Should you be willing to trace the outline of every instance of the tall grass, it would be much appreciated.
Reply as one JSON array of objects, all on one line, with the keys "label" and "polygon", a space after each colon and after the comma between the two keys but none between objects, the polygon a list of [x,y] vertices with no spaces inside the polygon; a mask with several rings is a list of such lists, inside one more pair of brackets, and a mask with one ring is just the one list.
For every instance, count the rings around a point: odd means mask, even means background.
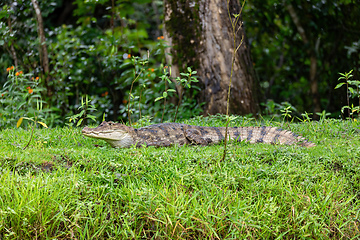
[{"label": "tall grass", "polygon": [[[293,146],[238,143],[229,142],[226,161],[219,161],[223,151],[222,145],[204,147],[192,146],[163,148],[113,149],[100,140],[84,138],[76,128],[41,129],[36,131],[30,145],[24,152],[21,148],[26,141],[31,130],[17,129],[8,129],[0,132],[0,238],[5,239],[206,239],[298,239],[302,238],[319,239],[356,239],[360,237],[359,223],[360,203],[360,149],[359,123],[347,121],[326,120],[322,123],[291,124],[292,130],[315,142],[317,146],[309,149]],[[191,119],[188,123],[212,126],[223,126],[223,117]],[[240,118],[229,125],[261,125],[261,123]],[[273,121],[266,125],[279,125]]]}]

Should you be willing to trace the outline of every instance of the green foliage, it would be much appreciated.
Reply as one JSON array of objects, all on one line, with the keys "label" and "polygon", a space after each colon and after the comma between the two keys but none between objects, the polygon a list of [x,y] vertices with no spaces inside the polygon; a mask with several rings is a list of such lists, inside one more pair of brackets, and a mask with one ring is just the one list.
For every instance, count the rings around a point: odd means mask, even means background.
[{"label": "green foliage", "polygon": [[[352,80],[350,79],[354,76],[352,75],[353,69],[348,72],[342,73],[338,73],[342,76],[338,78],[338,81],[344,80],[344,82],[338,83],[335,88],[335,89],[339,88],[344,85],[346,85],[347,99],[347,106],[343,106],[341,109],[342,114],[344,114],[344,110],[348,108],[348,116],[352,118],[353,120],[354,116],[354,113],[360,114],[360,90],[359,92],[360,81],[358,80]],[[359,100],[359,105],[354,107],[354,103],[350,105],[350,98],[358,98]]]},{"label": "green foliage", "polygon": [[[353,1],[323,1],[319,0],[309,1],[295,1],[255,0],[246,2],[243,18],[247,36],[251,45],[253,63],[261,85],[264,98],[263,103],[269,98],[278,103],[288,101],[300,112],[314,112],[309,80],[310,65],[309,52],[315,53],[317,59],[316,78],[318,86],[321,108],[331,113],[333,117],[338,117],[343,103],[346,99],[344,94],[340,91],[332,91],[337,83],[338,72],[343,72],[347,69],[359,67],[359,36],[353,33],[358,27],[355,23],[360,13],[360,7]],[[298,16],[299,22],[303,28],[309,44],[304,43],[286,7],[291,3]],[[359,69],[355,69],[354,76],[359,79]]]},{"label": "green foliage", "polygon": [[[128,120],[131,126],[131,116],[130,112],[132,113],[132,111],[130,111],[131,102],[132,99],[136,99],[138,97],[135,97],[132,93],[132,91],[134,84],[139,78],[143,72],[145,68],[145,64],[146,66],[148,63],[148,59],[147,59],[138,60],[138,57],[132,57],[132,62],[134,66],[134,75],[133,80],[131,83],[131,85],[129,95],[129,99],[127,108],[128,116]],[[141,120],[141,109],[139,104],[139,117]],[[140,99],[141,98],[141,94],[138,98]],[[144,82],[143,87],[145,87],[145,83]],[[148,54],[148,58],[149,58],[149,52]],[[141,65],[140,67],[139,69],[139,65]]]},{"label": "green foliage", "polygon": [[[167,69],[168,68],[164,68],[163,70],[164,72],[162,76],[160,76],[160,78],[166,85],[166,81],[169,84],[173,83],[172,82],[170,78],[171,72],[171,67],[168,72]],[[166,100],[166,99],[169,95],[170,92],[176,92],[176,90],[171,88],[169,89],[165,89],[165,90],[162,95],[162,96],[157,97],[154,101],[158,101],[162,99]]]},{"label": "green foliage", "polygon": [[185,87],[186,88],[190,89],[195,86],[191,84],[194,83],[198,82],[196,74],[198,72],[192,70],[191,67],[187,67],[187,73],[184,73],[180,72],[180,75],[184,77],[176,77],[175,81],[180,87],[179,99],[175,114],[174,121],[173,119],[174,123],[176,121],[179,110],[180,104],[182,103],[184,91]]},{"label": "green foliage", "polygon": [[31,134],[28,142],[24,149],[28,147],[32,139],[37,122],[47,129],[47,125],[43,122],[38,120],[46,118],[48,111],[43,111],[43,104],[46,104],[41,98],[40,92],[44,90],[39,87],[41,80],[39,77],[33,78],[31,74],[24,74],[22,70],[16,72],[14,67],[7,67],[8,76],[8,80],[0,91],[0,129],[3,127],[13,127],[16,120],[16,128],[20,127],[24,119],[34,122],[33,123]]},{"label": "green foliage", "polygon": [[81,98],[81,106],[78,107],[79,113],[72,116],[68,117],[70,124],[67,125],[70,125],[78,127],[85,124],[83,123],[88,119],[90,119],[96,122],[96,116],[89,114],[89,112],[97,111],[96,110],[96,108],[92,105],[90,105],[91,101],[90,98],[89,100],[87,94],[86,96]]},{"label": "green foliage", "polygon": [[290,117],[291,119],[291,112],[292,114],[291,107],[292,106],[288,106],[286,107],[285,108],[280,110],[282,112],[283,120],[284,121],[286,117],[286,119],[287,123]]},{"label": "green foliage", "polygon": [[34,78],[32,74],[26,73],[26,74],[21,71],[16,71],[14,67],[7,68],[8,75],[8,79],[0,90],[0,128],[4,128],[14,126],[18,122],[20,118],[31,119],[39,119],[41,120],[47,118],[49,115],[49,111],[43,109],[42,105],[47,104],[42,100],[41,91],[45,90],[41,86],[41,79],[38,77]]},{"label": "green foliage", "polygon": [[[184,77],[177,76],[174,80],[174,81],[171,81],[170,77],[171,75],[171,67],[168,72],[166,68],[164,68],[164,74],[160,77],[165,84],[167,83],[171,85],[172,83],[173,82],[176,82],[174,83],[180,87],[178,88],[180,92],[178,93],[179,97],[178,103],[173,121],[175,122],[177,117],[178,112],[180,105],[182,102],[182,98],[184,93],[184,89],[186,88],[190,89],[194,87],[191,83],[198,82],[196,74],[197,72],[192,70],[190,67],[187,67],[187,73],[185,73],[181,72],[180,75]],[[162,95],[163,96],[156,97],[155,102],[159,100],[164,99],[164,105],[163,114],[164,115],[165,110],[166,106],[166,98],[168,97],[168,93],[171,92],[176,92],[176,90],[172,88],[166,88]],[[163,116],[162,117],[163,120]]]},{"label": "green foliage", "polygon": [[190,89],[192,86],[191,84],[195,82],[198,82],[196,74],[197,74],[197,71],[194,71],[190,68],[192,67],[187,67],[187,73],[180,73],[180,75],[186,77],[184,78],[177,77],[175,80],[184,88],[186,88],[186,87]]},{"label": "green foliage", "polygon": [[[165,52],[167,46],[161,35],[163,12],[163,1],[140,0],[130,1],[83,1],[77,0],[68,9],[64,1],[43,0],[39,2],[42,13],[50,63],[48,75],[44,74],[39,46],[37,23],[31,1],[13,1],[5,0],[0,2],[0,30],[2,34],[0,41],[0,66],[9,66],[17,64],[17,68],[42,78],[37,88],[42,90],[38,93],[47,104],[43,105],[43,115],[49,126],[65,125],[65,119],[78,114],[82,96],[88,95],[92,100],[91,104],[100,111],[95,116],[99,119],[105,114],[106,118],[117,121],[127,121],[128,108],[134,119],[150,118],[157,122],[173,119],[178,110],[181,120],[200,114],[202,105],[198,100],[197,95],[200,90],[195,84],[178,96],[173,92],[175,85],[164,80]],[[309,39],[309,45],[303,43],[285,7],[288,2],[264,1],[255,0],[247,3],[243,13],[243,18],[251,45],[254,62],[266,100],[272,99],[276,102],[291,102],[299,112],[309,111],[313,105],[309,95],[309,74],[310,62],[308,56],[309,49],[313,49],[318,60],[317,64],[319,92],[323,108],[337,117],[337,111],[343,106],[338,99],[346,96],[339,91],[331,92],[336,84],[336,74],[353,65],[355,79],[359,73],[359,40],[357,35],[351,32],[355,29],[359,8],[351,1],[330,2],[317,0],[312,2],[297,2],[293,4]],[[177,4],[184,14],[173,13],[173,18],[166,23],[181,32],[186,31],[191,33],[187,37],[199,37],[201,29],[197,3],[193,6],[177,1],[171,1],[171,4]],[[199,64],[189,43],[191,39],[181,39],[180,46],[173,46],[175,50],[183,52],[176,61],[181,67],[180,71],[187,72],[188,65],[195,69]],[[141,74],[132,61],[133,58],[144,59],[148,61]],[[0,85],[4,85],[8,80],[8,74],[3,70],[0,75]],[[358,112],[357,104],[347,104],[343,111],[349,108],[352,113]],[[177,32],[172,31],[169,35],[176,37]],[[189,18],[194,21],[190,24],[186,23]],[[179,75],[179,80],[188,78]],[[50,82],[46,87],[45,79]],[[277,113],[277,117],[281,118],[281,113]],[[333,32],[333,25],[338,31]],[[13,121],[24,114],[19,114]],[[64,11],[71,8],[72,12]]]},{"label": "green foliage", "polygon": [[[166,45],[155,22],[160,22],[158,18],[162,11],[161,2],[139,0],[130,2],[121,2],[113,6],[107,1],[76,1],[73,16],[76,21],[76,25],[64,24],[57,26],[49,19],[44,22],[50,61],[49,86],[50,92],[42,92],[42,95],[49,104],[44,106],[44,110],[51,111],[63,119],[70,118],[78,113],[82,96],[87,95],[92,99],[92,105],[101,111],[96,115],[97,119],[104,113],[108,119],[119,120],[125,120],[127,116],[125,109],[129,109],[141,119],[141,114],[149,117],[153,116],[155,121],[160,121],[161,117],[157,114],[163,105],[154,101],[165,88],[165,82],[161,81],[162,71],[160,63],[165,63],[164,52]],[[1,26],[4,31],[4,39],[1,43],[9,49],[11,45],[15,46],[15,50],[22,49],[28,57],[18,63],[30,72],[39,73],[43,70],[39,67],[38,38],[35,25],[37,20],[32,16],[33,10],[31,4],[21,3],[15,7],[10,7],[10,3],[5,2],[0,4],[3,9],[0,13],[1,21]],[[202,111],[193,95],[198,90],[194,90],[183,98],[182,117],[187,118]],[[59,2],[43,1],[40,6],[44,19],[59,6]],[[144,54],[148,56],[146,66],[138,77],[137,64],[132,63],[132,59],[143,59]],[[65,122],[54,118],[50,122],[54,125],[61,125]],[[25,39],[11,34],[12,33],[27,32]],[[7,24],[7,19],[11,17],[14,21],[11,26]],[[175,113],[170,111],[164,118],[169,119]],[[149,32],[160,36],[155,40],[156,36],[149,36]],[[190,106],[196,110],[186,109]],[[40,87],[45,87],[43,81]],[[173,108],[171,103],[168,108]],[[46,4],[52,7],[46,8]],[[19,8],[24,9],[20,13]]]},{"label": "green foliage", "polygon": [[[2,35],[2,41],[0,41],[0,51],[2,56],[0,59],[0,66],[9,66],[14,65],[14,53],[15,53],[18,65],[17,67],[25,72],[33,73],[35,75],[40,76],[41,68],[40,68],[39,41],[37,30],[37,23],[33,7],[31,1],[15,1],[5,0],[0,2],[0,28]],[[44,0],[39,2],[43,18],[45,19],[54,12],[57,3],[52,0]],[[6,82],[6,75],[3,74],[0,79],[0,83]],[[50,31],[50,27],[46,30]]]},{"label": "green foliage", "polygon": [[[46,124],[43,122],[37,120],[37,116],[36,116],[33,118],[21,117],[18,121],[16,126],[19,127],[22,123],[24,118],[25,119],[33,122],[33,124],[31,134],[29,140],[27,144],[23,149],[24,150],[29,146],[33,137],[34,132],[35,128],[38,123],[43,126],[43,127],[48,128]],[[37,110],[41,111],[42,109],[42,107],[41,107]]]},{"label": "green foliage", "polygon": [[[132,57],[131,60],[127,60],[121,65],[121,69],[125,69],[122,77],[127,84],[131,85],[129,92],[127,93],[129,101],[124,101],[124,107],[120,112],[124,118],[127,110],[127,116],[137,115],[139,120],[144,116],[153,119],[154,122],[161,122],[164,120],[172,120],[179,110],[181,113],[180,119],[185,119],[198,114],[202,111],[200,106],[193,97],[187,97],[193,95],[185,91],[178,93],[177,107],[175,108],[173,103],[165,100],[169,99],[175,99],[176,85],[180,85],[182,90],[187,88],[196,94],[200,89],[192,84],[198,81],[196,77],[196,72],[189,67],[186,73],[180,73],[181,76],[171,79],[170,74],[171,68],[162,64],[151,68],[145,67],[154,56],[160,55],[164,56],[164,51],[167,46],[164,41],[160,38],[158,43],[145,57]],[[158,100],[164,100],[163,102]]]},{"label": "green foliage", "polygon": [[316,113],[319,117],[320,115],[320,119],[319,120],[321,123],[325,121],[324,120],[326,119],[326,117],[330,116],[330,113],[327,113],[326,110],[324,110],[320,113]]},{"label": "green foliage", "polygon": [[301,122],[305,123],[306,122],[310,122],[311,121],[311,117],[308,115],[312,115],[312,113],[308,113],[306,112],[301,114],[302,118],[303,119],[299,118],[298,118]]},{"label": "green foliage", "polygon": [[286,117],[287,121],[290,117],[291,119],[291,113],[298,114],[299,114],[296,108],[288,102],[284,101],[286,102],[277,103],[270,99],[265,103],[261,103],[264,109],[264,116],[268,116],[272,118],[273,119],[280,121],[281,117],[283,117],[282,121],[284,121]]}]

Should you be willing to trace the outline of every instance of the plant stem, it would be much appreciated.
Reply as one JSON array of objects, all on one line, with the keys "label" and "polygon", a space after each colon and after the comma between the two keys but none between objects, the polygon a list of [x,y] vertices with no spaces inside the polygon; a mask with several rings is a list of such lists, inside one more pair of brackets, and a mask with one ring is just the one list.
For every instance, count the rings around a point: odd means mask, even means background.
[{"label": "plant stem", "polygon": [[350,110],[349,97],[348,82],[348,76],[346,76],[346,80],[347,92],[347,98],[348,112],[348,116],[350,119]]},{"label": "plant stem", "polygon": [[179,107],[182,100],[182,94],[183,90],[182,92],[182,86],[180,86],[179,100],[176,111],[175,116],[173,121],[175,122],[177,117]]},{"label": "plant stem", "polygon": [[[130,100],[131,102],[131,95],[133,87],[133,86],[136,81],[140,76],[143,71],[143,67],[140,72],[132,82],[129,94],[128,107],[128,116],[129,124],[131,125],[130,107],[131,103]],[[136,75],[136,65],[135,67],[135,71],[134,76]]]},{"label": "plant stem", "polygon": [[[356,85],[356,92],[359,94],[359,85]],[[360,106],[360,94],[359,96],[358,94],[359,102],[359,108]],[[360,114],[359,110],[357,111],[358,113],[358,119],[360,115]]]},{"label": "plant stem", "polygon": [[[232,55],[232,60],[231,71],[230,75],[228,92],[227,97],[227,102],[226,113],[227,119],[225,131],[224,147],[224,151],[222,159],[222,161],[224,161],[226,156],[227,146],[228,127],[230,119],[229,116],[229,105],[231,86],[233,73],[234,69],[234,65],[237,51],[242,44],[244,37],[243,35],[241,41],[237,47],[236,46],[236,32],[235,28],[240,18],[242,10],[244,6],[246,0],[244,0],[243,4],[241,8],[240,12],[234,20],[234,22],[231,21],[231,16],[229,6],[229,0],[228,0],[227,5],[228,14],[230,21],[232,25],[233,41],[234,50]],[[241,28],[241,24],[240,22],[240,26]]]},{"label": "plant stem", "polygon": [[[141,97],[142,89],[140,89],[139,102],[138,106],[139,110],[139,119],[141,119],[142,118],[141,113],[141,105],[140,107],[141,101]],[[142,125],[141,126],[142,128]]]},{"label": "plant stem", "polygon": [[32,128],[31,135],[29,141],[25,147],[22,149],[24,150],[28,147],[32,139],[34,131],[34,129],[36,125],[36,120],[35,120]]},{"label": "plant stem", "polygon": [[[163,119],[166,105],[166,98],[164,98],[163,113],[162,111],[161,123],[163,123]],[[165,91],[167,91],[167,82],[165,79]]]}]

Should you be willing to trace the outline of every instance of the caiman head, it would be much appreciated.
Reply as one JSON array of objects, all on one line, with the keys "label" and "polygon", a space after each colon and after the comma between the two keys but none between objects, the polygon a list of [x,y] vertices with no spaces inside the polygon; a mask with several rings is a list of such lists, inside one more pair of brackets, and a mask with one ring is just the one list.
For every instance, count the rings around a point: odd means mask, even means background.
[{"label": "caiman head", "polygon": [[130,147],[133,143],[133,138],[131,133],[135,130],[134,129],[125,125],[119,123],[115,123],[110,121],[109,122],[103,121],[99,126],[95,128],[91,128],[85,127],[82,130],[83,135],[90,137],[104,140],[109,143],[112,147],[119,148]]}]

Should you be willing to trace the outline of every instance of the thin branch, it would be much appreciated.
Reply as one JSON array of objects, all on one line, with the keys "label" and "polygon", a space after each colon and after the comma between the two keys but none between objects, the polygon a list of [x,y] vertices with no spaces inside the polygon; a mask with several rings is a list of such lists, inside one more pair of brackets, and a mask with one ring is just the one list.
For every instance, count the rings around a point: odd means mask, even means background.
[{"label": "thin branch", "polygon": [[136,75],[136,67],[135,65],[135,70],[134,74],[137,77],[132,81],[132,82],[129,94],[128,107],[128,116],[130,126],[131,124],[131,118],[130,111],[131,97],[133,86],[137,79],[139,78],[143,71],[143,67],[140,72],[137,76]]},{"label": "thin branch", "polygon": [[23,149],[24,150],[29,146],[31,141],[33,137],[34,129],[36,125],[36,120],[33,125],[30,138],[27,144]]},{"label": "thin branch", "polygon": [[111,0],[111,5],[112,3],[111,8],[111,19],[110,24],[112,31],[112,36],[114,36],[114,21],[115,9],[115,5],[114,0]]},{"label": "thin branch", "polygon": [[180,88],[179,99],[179,100],[176,110],[175,116],[173,121],[175,122],[177,117],[179,107],[182,100],[183,90],[182,92],[183,88]]},{"label": "thin branch", "polygon": [[[14,60],[14,64],[17,69],[18,65],[18,60],[14,46],[13,40],[10,41],[10,46],[11,54]],[[9,31],[11,36],[13,35],[12,26],[10,17],[10,15],[8,19],[8,23]]]},{"label": "thin branch", "polygon": [[295,25],[296,26],[299,33],[304,43],[307,44],[309,42],[305,33],[305,31],[301,24],[299,19],[294,8],[291,4],[287,4],[289,5],[286,5],[286,9],[287,9]]},{"label": "thin branch", "polygon": [[241,46],[244,39],[244,35],[243,35],[240,43],[236,49],[235,51],[236,53]]},{"label": "thin branch", "polygon": [[[236,32],[235,27],[236,27],[231,20],[231,16],[229,6],[229,0],[227,5],[228,11],[228,15],[231,23],[232,23],[233,43],[234,48],[233,52],[231,70],[227,98],[227,104],[226,113],[227,119],[225,131],[224,147],[224,151],[222,159],[222,161],[224,161],[226,156],[227,147],[228,127],[230,119],[229,115],[230,93],[231,89],[232,78],[234,69],[234,65],[236,56],[236,53],[242,44],[243,43],[244,35],[243,35],[241,40],[238,46],[236,46]],[[246,0],[244,0],[243,4],[239,13],[236,18],[235,24],[237,23],[240,18],[242,10],[244,6]],[[241,23],[240,26],[242,25]]]}]

